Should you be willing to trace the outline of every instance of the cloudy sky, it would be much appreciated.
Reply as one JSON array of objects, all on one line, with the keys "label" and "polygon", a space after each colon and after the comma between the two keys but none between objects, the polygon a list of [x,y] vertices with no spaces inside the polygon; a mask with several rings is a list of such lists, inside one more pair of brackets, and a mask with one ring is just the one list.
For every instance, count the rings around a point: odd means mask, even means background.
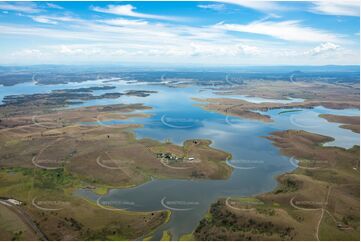
[{"label": "cloudy sky", "polygon": [[359,64],[360,16],[359,0],[294,1],[259,1],[225,0],[214,2],[207,1],[163,2],[135,1],[99,2],[0,2],[0,64],[131,64],[210,65],[214,66],[241,65],[314,65],[337,64]]}]

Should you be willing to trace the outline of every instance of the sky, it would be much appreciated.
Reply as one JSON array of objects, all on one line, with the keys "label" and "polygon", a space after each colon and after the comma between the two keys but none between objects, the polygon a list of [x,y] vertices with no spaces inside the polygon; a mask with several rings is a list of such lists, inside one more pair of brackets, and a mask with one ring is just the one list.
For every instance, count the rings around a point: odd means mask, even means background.
[{"label": "sky", "polygon": [[360,57],[360,4],[358,0],[290,1],[225,0],[223,1],[186,1],[182,2],[162,1],[155,2],[147,1],[101,1],[63,2],[59,1],[23,2],[0,2],[0,65],[69,64],[108,64],[139,65],[150,64],[191,66],[195,65],[210,66],[263,65],[359,65]]}]

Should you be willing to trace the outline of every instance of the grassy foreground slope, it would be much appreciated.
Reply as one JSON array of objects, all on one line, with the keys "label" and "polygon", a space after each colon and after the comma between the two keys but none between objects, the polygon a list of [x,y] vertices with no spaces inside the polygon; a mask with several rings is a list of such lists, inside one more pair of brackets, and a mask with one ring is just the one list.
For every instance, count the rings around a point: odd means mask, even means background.
[{"label": "grassy foreground slope", "polygon": [[[23,202],[21,208],[32,219],[36,226],[40,229],[47,239],[56,240],[132,240],[151,232],[157,227],[166,221],[169,215],[167,211],[141,212],[130,212],[122,210],[108,210],[101,207],[96,204],[73,195],[74,188],[81,186],[82,181],[71,175],[63,169],[45,170],[34,168],[2,168],[0,171],[0,181],[2,185],[0,189],[0,197],[12,197]],[[28,238],[20,236],[19,240]],[[7,238],[0,236],[1,240]]]}]

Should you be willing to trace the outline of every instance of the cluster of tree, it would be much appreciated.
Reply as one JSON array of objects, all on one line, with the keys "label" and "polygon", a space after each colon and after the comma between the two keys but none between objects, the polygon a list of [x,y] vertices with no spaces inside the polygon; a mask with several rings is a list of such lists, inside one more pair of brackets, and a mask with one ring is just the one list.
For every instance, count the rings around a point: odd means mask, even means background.
[{"label": "cluster of tree", "polygon": [[210,209],[211,219],[205,218],[201,220],[194,234],[197,240],[263,240],[270,236],[275,236],[281,239],[285,239],[289,240],[293,238],[294,234],[294,228],[287,226],[282,226],[276,225],[270,221],[258,220],[245,216],[231,212],[221,201],[219,201],[212,205]]}]

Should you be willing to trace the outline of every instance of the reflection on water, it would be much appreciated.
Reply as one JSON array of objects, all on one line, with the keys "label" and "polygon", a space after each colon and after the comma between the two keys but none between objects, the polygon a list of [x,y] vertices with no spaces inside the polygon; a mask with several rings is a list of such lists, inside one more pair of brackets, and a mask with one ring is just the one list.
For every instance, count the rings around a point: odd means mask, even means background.
[{"label": "reflection on water", "polygon": [[[146,97],[138,97],[122,96],[116,99],[91,100],[76,106],[84,106],[123,103],[142,103],[154,109],[144,111],[151,114],[151,118],[135,118],[127,120],[115,120],[102,122],[107,125],[119,123],[132,123],[143,124],[142,128],[135,129],[137,138],[150,138],[162,141],[169,140],[177,144],[182,144],[185,140],[195,138],[210,139],[213,147],[232,153],[233,159],[227,163],[235,169],[228,180],[175,180],[171,179],[161,180],[157,179],[137,187],[125,189],[112,189],[107,195],[100,197],[87,190],[78,190],[77,194],[114,207],[123,208],[134,211],[148,211],[164,209],[169,209],[173,212],[170,221],[157,230],[155,237],[159,239],[163,230],[171,230],[174,239],[185,233],[191,233],[212,203],[221,197],[234,196],[248,196],[272,190],[276,184],[274,177],[278,174],[294,169],[294,165],[290,163],[288,158],[281,155],[271,142],[263,137],[276,130],[299,129],[334,137],[336,140],[325,145],[335,145],[348,148],[359,143],[359,135],[348,130],[339,128],[337,124],[328,122],[317,115],[325,113],[344,115],[359,115],[359,110],[354,109],[340,110],[333,110],[320,107],[293,112],[279,113],[284,110],[270,110],[266,112],[275,122],[267,123],[225,116],[220,114],[203,110],[196,106],[197,102],[191,99],[195,97],[202,98],[220,97],[209,90],[205,90],[195,86],[180,88],[172,88],[161,85],[152,85],[132,83],[114,81],[106,84],[117,86],[111,92],[122,92],[128,90],[153,90],[159,92]],[[15,94],[47,92],[56,89],[86,87],[102,84],[101,80],[83,83],[39,86],[27,83],[1,88],[0,98],[9,94]],[[235,97],[256,102],[269,100],[240,96]],[[272,102],[288,102],[300,100],[272,100]],[[100,90],[93,93],[99,95],[107,91]]]}]

